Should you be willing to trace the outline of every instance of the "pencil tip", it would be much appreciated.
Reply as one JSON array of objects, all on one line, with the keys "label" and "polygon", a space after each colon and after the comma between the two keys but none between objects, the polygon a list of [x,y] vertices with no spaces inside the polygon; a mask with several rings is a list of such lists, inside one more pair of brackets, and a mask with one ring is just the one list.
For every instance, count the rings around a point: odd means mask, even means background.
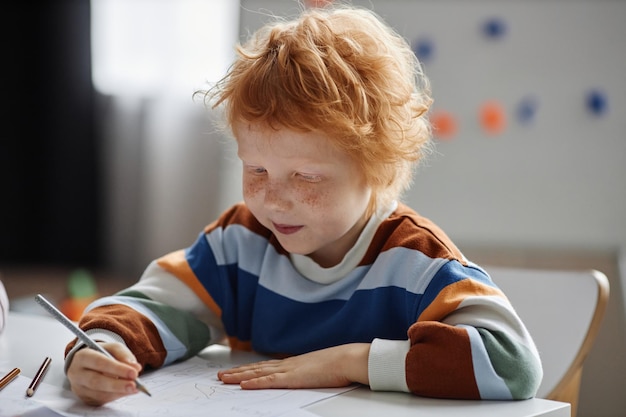
[{"label": "pencil tip", "polygon": [[152,396],[150,392],[149,392],[145,386],[141,385],[137,387],[139,388],[139,390],[143,392],[149,396],[151,397]]},{"label": "pencil tip", "polygon": [[28,397],[32,397],[34,393],[34,390],[30,388],[28,390],[27,388],[26,394]]}]

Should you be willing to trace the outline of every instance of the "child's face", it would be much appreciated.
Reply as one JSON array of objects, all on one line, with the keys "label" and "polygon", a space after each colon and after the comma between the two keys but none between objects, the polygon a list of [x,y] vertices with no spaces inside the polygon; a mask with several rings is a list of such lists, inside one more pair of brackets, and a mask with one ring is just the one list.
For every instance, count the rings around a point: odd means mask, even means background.
[{"label": "child's face", "polygon": [[318,132],[305,133],[284,129],[276,130],[241,124],[236,130],[239,156],[243,163],[243,194],[246,204],[258,220],[275,234],[284,249],[292,253],[307,255],[323,267],[329,267],[337,264],[354,244],[367,220],[365,215],[371,193],[354,161],[345,153],[335,148],[326,135]]}]

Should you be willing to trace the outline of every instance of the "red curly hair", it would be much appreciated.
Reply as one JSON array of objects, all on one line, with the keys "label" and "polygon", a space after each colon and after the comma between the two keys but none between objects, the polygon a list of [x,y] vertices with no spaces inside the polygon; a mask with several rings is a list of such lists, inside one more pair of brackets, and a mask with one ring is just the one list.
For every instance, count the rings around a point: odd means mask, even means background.
[{"label": "red curly hair", "polygon": [[298,18],[291,21],[277,20],[262,27],[245,44],[237,46],[237,58],[225,77],[207,91],[202,91],[206,102],[213,108],[224,106],[227,124],[232,128],[241,122],[259,124],[275,129],[284,128],[300,131],[320,131],[330,137],[339,149],[344,150],[358,163],[367,182],[372,188],[374,196],[369,209],[398,198],[410,185],[414,167],[428,151],[431,141],[431,128],[426,114],[432,102],[429,83],[408,43],[370,10],[346,6],[305,9]]}]

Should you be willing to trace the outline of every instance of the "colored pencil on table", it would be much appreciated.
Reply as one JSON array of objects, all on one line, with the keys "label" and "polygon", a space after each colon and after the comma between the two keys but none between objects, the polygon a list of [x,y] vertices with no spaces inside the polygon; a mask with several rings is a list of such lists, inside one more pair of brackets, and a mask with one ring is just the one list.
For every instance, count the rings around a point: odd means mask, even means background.
[{"label": "colored pencil on table", "polygon": [[51,362],[51,357],[46,357],[43,362],[32,381],[26,392],[26,396],[32,397],[43,378],[48,369]]},{"label": "colored pencil on table", "polygon": [[15,368],[7,374],[1,379],[0,380],[0,390],[2,389],[11,382],[14,378],[18,376],[18,374],[22,371],[18,368]]}]

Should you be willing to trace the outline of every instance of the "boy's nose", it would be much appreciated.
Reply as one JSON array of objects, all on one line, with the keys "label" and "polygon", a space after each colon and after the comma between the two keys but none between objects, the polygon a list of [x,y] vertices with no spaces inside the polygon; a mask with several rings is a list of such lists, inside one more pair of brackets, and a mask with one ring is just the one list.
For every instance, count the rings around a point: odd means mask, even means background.
[{"label": "boy's nose", "polygon": [[265,191],[264,203],[266,207],[276,210],[285,210],[290,208],[291,204],[290,199],[288,195],[288,188],[285,184],[274,181],[268,181]]}]

